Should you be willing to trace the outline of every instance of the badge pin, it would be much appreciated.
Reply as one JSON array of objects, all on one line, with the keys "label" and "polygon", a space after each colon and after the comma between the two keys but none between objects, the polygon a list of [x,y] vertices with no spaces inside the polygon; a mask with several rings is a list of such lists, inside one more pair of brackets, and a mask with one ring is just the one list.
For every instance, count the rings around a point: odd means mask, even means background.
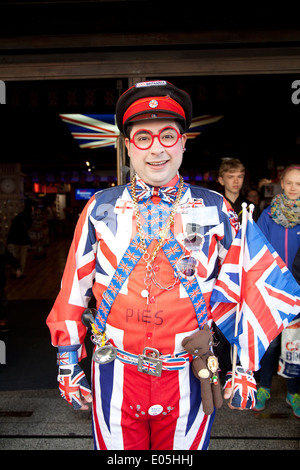
[{"label": "badge pin", "polygon": [[156,405],[151,406],[148,410],[148,414],[151,416],[155,416],[160,414],[163,410],[163,406],[158,404]]},{"label": "badge pin", "polygon": [[158,104],[158,101],[154,99],[153,98],[150,102],[149,100],[149,107],[153,109],[156,108],[157,108]]},{"label": "badge pin", "polygon": [[217,372],[219,366],[217,358],[214,356],[209,356],[207,362],[207,366],[210,371],[214,374]]},{"label": "badge pin", "polygon": [[209,356],[207,363],[207,364],[208,369],[212,372],[213,375],[210,381],[216,385],[218,384],[218,379],[217,374],[216,374],[219,367],[218,361],[216,357],[214,356]]}]

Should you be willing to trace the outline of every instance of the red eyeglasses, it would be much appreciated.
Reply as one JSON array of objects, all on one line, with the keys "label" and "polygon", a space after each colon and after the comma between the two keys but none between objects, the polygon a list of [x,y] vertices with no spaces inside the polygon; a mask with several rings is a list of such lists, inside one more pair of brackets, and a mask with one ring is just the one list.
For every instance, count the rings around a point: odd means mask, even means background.
[{"label": "red eyeglasses", "polygon": [[161,145],[167,148],[172,147],[177,143],[179,139],[182,135],[175,128],[171,127],[165,127],[157,134],[153,134],[149,131],[145,129],[140,129],[135,132],[130,142],[134,144],[138,149],[142,150],[146,150],[150,148],[153,144],[155,136],[157,137]]}]

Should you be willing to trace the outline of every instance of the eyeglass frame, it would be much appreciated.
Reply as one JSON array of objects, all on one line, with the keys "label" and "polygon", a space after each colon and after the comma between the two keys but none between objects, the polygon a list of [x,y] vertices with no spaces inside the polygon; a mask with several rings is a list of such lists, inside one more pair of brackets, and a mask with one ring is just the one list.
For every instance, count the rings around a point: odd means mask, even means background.
[{"label": "eyeglass frame", "polygon": [[[179,140],[179,139],[183,137],[183,134],[180,134],[178,130],[174,127],[170,126],[167,126],[160,130],[161,131],[157,134],[152,134],[149,130],[142,128],[143,129],[138,129],[133,135],[131,139],[129,139],[129,142],[134,144],[134,146],[140,150],[148,150],[152,146],[154,142],[154,138],[157,137],[159,142],[163,147],[167,148],[171,148],[177,144]],[[165,130],[168,130],[166,129],[170,129],[175,131],[177,135],[177,139],[176,142],[171,145],[168,146],[161,142],[160,137],[161,133]],[[144,132],[143,131],[150,135],[152,138],[152,140],[149,146],[144,148],[140,147],[137,146],[134,140],[135,135],[138,133]]]}]

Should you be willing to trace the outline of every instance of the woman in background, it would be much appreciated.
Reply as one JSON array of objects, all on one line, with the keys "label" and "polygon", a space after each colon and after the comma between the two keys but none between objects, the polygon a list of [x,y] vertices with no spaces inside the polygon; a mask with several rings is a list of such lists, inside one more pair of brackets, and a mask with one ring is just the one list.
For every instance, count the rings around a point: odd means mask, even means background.
[{"label": "woman in background", "polygon": [[[260,228],[268,240],[291,271],[295,257],[300,245],[300,166],[296,165],[291,165],[284,170],[281,179],[281,185],[283,192],[274,197],[269,207],[265,208],[258,220],[257,224]],[[260,373],[260,386],[258,390],[255,411],[261,411],[265,409],[265,403],[271,397],[270,393],[272,380],[272,376],[278,360],[278,356],[277,352],[280,345],[280,335],[278,335],[270,345],[262,359]],[[286,400],[288,405],[292,407],[294,415],[299,418],[300,412],[299,378],[287,379],[287,395]]]}]

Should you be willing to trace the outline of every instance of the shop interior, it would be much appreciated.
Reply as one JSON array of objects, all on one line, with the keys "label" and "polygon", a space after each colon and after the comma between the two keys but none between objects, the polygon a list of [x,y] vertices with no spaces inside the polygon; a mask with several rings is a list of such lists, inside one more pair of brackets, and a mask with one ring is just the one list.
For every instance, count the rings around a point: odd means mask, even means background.
[{"label": "shop interior", "polygon": [[[36,82],[9,82],[7,86],[7,105],[1,108],[2,150],[0,169],[1,179],[0,236],[5,240],[13,218],[26,206],[31,208],[33,220],[30,230],[33,256],[43,256],[49,241],[49,226],[55,225],[55,235],[71,236],[82,208],[94,192],[119,183],[117,175],[117,144],[83,148],[80,141],[73,136],[69,127],[62,119],[63,113],[72,116],[79,114],[95,117],[100,114],[114,116],[114,108],[119,95],[127,88],[127,80],[98,80]],[[215,121],[203,120],[204,124],[196,128],[196,137],[188,139],[187,148],[180,172],[189,183],[205,186],[221,192],[222,188],[217,181],[219,166],[223,157],[238,157],[246,166],[245,190],[251,186],[257,187],[262,179],[267,178],[271,183],[261,188],[261,197],[266,203],[279,189],[278,184],[281,170],[288,164],[299,162],[300,150],[299,108],[293,99],[295,76],[277,75],[259,76],[190,77],[163,77],[189,92],[192,98],[194,118],[217,117]],[[122,182],[130,181],[130,163],[126,155],[122,167]]]}]

